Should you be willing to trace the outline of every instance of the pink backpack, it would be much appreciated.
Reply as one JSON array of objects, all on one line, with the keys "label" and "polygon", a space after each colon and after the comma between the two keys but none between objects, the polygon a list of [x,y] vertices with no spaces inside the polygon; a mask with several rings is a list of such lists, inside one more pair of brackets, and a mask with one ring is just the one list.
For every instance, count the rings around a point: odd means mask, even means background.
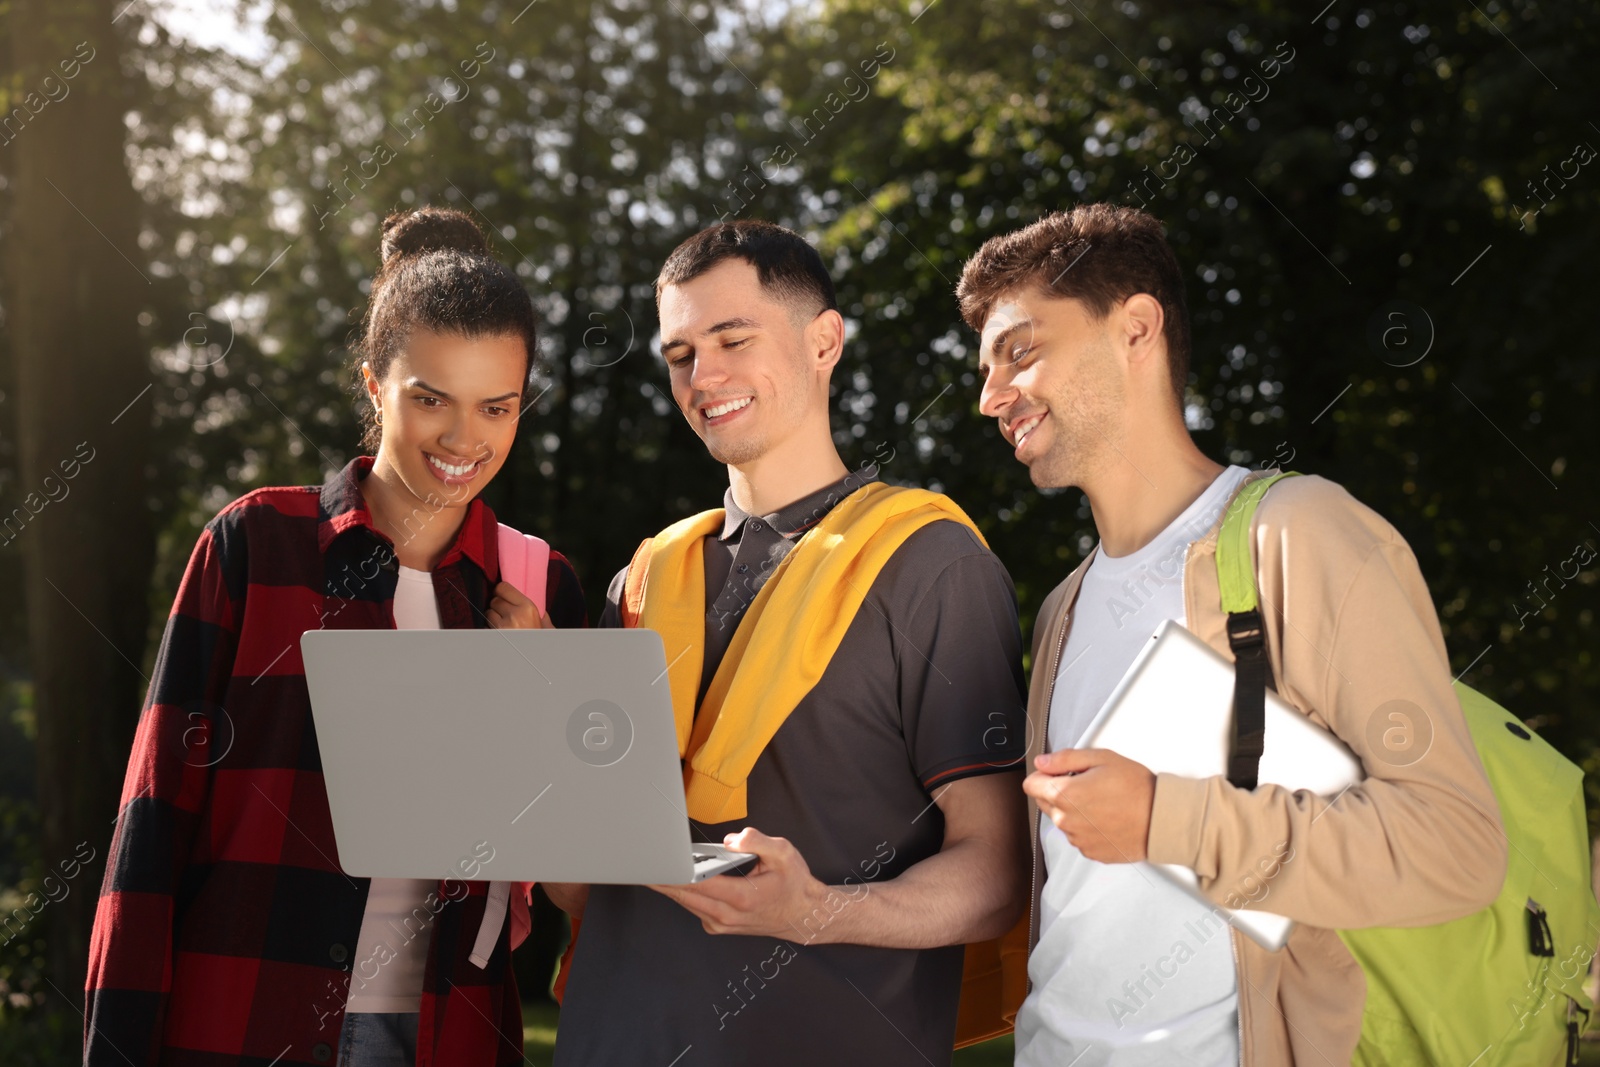
[{"label": "pink backpack", "polygon": [[[498,527],[498,550],[501,580],[508,582],[528,597],[547,615],[546,592],[550,548],[547,542],[533,535],[527,535],[501,523]],[[510,946],[513,950],[524,941],[531,928],[529,897],[533,883],[491,882],[486,902],[486,909],[470,958],[480,968],[486,967],[508,912],[511,920]]]}]

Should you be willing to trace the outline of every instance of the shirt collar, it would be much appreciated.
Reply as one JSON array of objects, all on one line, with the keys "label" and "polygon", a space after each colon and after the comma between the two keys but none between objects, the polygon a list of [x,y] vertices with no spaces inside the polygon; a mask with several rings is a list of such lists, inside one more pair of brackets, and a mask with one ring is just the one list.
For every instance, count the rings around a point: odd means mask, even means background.
[{"label": "shirt collar", "polygon": [[[373,456],[357,456],[324,483],[319,494],[318,548],[324,554],[335,539],[356,528],[367,528],[375,537],[392,546],[392,542],[376,528],[361,489],[361,483],[369,474],[375,461]],[[463,554],[487,574],[497,573],[497,522],[491,509],[475,496],[467,506],[467,513],[453,543],[440,562],[441,567],[450,564]]]},{"label": "shirt collar", "polygon": [[[862,487],[878,480],[878,466],[869,463],[837,481],[771,513],[759,517],[773,530],[786,539],[796,538],[820,521],[838,504]],[[719,540],[726,541],[740,533],[745,523],[753,517],[736,504],[730,487],[724,498],[725,521]]]}]

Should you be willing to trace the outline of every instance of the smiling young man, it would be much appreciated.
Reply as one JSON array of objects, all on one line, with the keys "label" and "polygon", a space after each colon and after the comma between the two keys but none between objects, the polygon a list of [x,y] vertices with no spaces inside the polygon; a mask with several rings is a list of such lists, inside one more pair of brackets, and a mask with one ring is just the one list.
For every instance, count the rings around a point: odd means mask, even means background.
[{"label": "smiling young man", "polygon": [[611,585],[602,624],[657,628],[665,640],[693,837],[758,854],[754,871],[689,886],[548,887],[558,903],[582,918],[565,990],[556,1054],[559,1064],[811,1065],[826,1062],[922,1065],[949,1063],[963,973],[963,944],[997,938],[1020,916],[1026,842],[1018,795],[1022,746],[1020,639],[1010,578],[959,508],[939,494],[884,486],[872,465],[847,469],[830,435],[829,378],[843,351],[844,325],[819,255],[797,234],[765,222],[721,223],[689,239],[667,260],[657,283],[662,348],[676,405],[730,477],[722,507],[677,523],[646,543]]},{"label": "smiling young man", "polygon": [[[958,291],[963,316],[981,335],[982,406],[1039,487],[1076,487],[1086,494],[1101,542],[1046,600],[1036,623],[1029,707],[1030,768],[1022,800],[1036,821],[1028,997],[1016,1021],[1019,1066],[1347,1064],[1359,1036],[1366,985],[1336,929],[1441,922],[1486,907],[1500,891],[1507,856],[1496,805],[1455,697],[1440,628],[1414,557],[1393,527],[1332,483],[1314,476],[1290,478],[1265,495],[1251,529],[1271,673],[1278,694],[1339,737],[1361,758],[1368,778],[1332,800],[1267,785],[1245,792],[1221,777],[1197,780],[1156,773],[1115,753],[1073,747],[1158,624],[1174,618],[1231,659],[1216,571],[1216,537],[1223,515],[1242,485],[1269,473],[1216,464],[1193,445],[1182,414],[1190,345],[1181,273],[1156,219],[1136,209],[1087,204],[989,241],[966,266]],[[1285,949],[1272,953],[1223,924],[1219,913],[1135,864],[1144,861],[1191,867],[1210,901],[1249,898],[1299,922]],[[1432,736],[1426,750],[1386,750],[1387,714],[1406,708],[1409,728]]]}]

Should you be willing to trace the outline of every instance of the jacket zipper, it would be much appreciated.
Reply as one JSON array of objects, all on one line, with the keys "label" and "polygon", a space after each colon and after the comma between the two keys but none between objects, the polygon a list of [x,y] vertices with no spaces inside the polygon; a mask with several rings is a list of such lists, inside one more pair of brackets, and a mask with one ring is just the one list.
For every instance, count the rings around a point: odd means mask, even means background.
[{"label": "jacket zipper", "polygon": [[[1030,877],[1030,919],[1029,946],[1030,954],[1037,942],[1039,917],[1039,894],[1038,871],[1042,850],[1041,835],[1043,812],[1036,815],[1030,852],[1032,858]],[[1070,622],[1071,608],[1070,604],[1062,623],[1061,635],[1050,665],[1052,671],[1041,728],[1043,735],[1043,744],[1048,747],[1048,728],[1060,659],[1063,652]]]},{"label": "jacket zipper", "polygon": [[1239,1042],[1239,1064],[1244,1067],[1246,1058],[1245,1035],[1243,1020],[1244,1007],[1246,1000],[1243,990],[1244,982],[1241,954],[1239,950],[1239,932],[1229,924],[1230,946],[1232,950],[1236,972],[1236,993],[1237,999],[1236,1020]]}]

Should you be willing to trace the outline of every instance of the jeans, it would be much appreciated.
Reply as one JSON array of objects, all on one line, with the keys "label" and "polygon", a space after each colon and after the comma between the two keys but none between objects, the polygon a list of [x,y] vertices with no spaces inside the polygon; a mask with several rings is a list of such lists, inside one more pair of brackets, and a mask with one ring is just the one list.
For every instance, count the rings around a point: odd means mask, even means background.
[{"label": "jeans", "polygon": [[338,1067],[413,1067],[415,1062],[419,1013],[383,1013],[357,1012],[346,1014],[340,1039]]}]

